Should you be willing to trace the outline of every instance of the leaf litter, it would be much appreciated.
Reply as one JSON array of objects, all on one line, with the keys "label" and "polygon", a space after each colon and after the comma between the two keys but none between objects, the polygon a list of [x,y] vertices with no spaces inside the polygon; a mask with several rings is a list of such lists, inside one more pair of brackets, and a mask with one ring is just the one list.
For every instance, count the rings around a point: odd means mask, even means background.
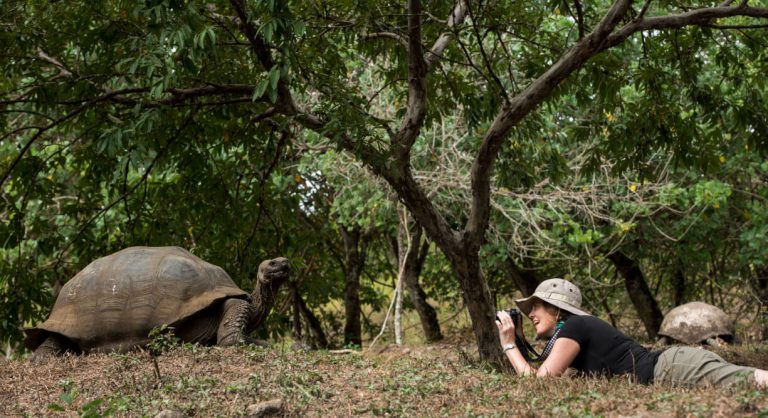
[{"label": "leaf litter", "polygon": [[[101,354],[56,358],[38,366],[22,360],[0,360],[0,416],[154,416],[163,411],[176,411],[185,416],[247,416],[248,406],[275,399],[281,399],[285,416],[483,416],[491,417],[600,416],[610,417],[765,416],[768,412],[768,391],[743,386],[725,389],[707,388],[688,389],[633,384],[625,376],[611,379],[578,377],[545,379],[520,378],[476,361],[477,353],[467,346],[449,343],[427,346],[396,347],[392,345],[364,352],[342,351],[291,351],[280,346],[227,348],[184,345],[157,358],[160,374],[158,379],[149,353],[140,351],[127,354]],[[768,367],[768,346],[744,346],[715,350],[726,358],[737,363]]]}]

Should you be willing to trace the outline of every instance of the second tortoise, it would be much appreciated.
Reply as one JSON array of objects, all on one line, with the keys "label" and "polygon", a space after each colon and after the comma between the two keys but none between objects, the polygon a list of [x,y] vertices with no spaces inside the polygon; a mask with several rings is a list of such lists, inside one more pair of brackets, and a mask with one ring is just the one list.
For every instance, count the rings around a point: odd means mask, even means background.
[{"label": "second tortoise", "polygon": [[723,310],[713,305],[697,301],[688,303],[675,307],[666,314],[662,322],[659,333],[661,343],[668,344],[676,341],[686,344],[708,344],[713,345],[718,339],[728,343],[733,342],[733,323]]}]

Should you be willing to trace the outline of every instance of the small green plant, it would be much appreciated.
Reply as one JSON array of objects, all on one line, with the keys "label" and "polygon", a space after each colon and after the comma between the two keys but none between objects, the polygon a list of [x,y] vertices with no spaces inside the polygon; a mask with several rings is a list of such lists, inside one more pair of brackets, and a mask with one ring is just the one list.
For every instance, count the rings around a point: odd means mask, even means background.
[{"label": "small green plant", "polygon": [[203,347],[200,344],[196,343],[189,343],[185,342],[181,345],[183,350],[190,353],[195,354],[199,353]]},{"label": "small green plant", "polygon": [[360,344],[352,343],[348,343],[343,346],[344,349],[357,350],[361,350],[361,346]]},{"label": "small green plant", "polygon": [[111,405],[107,405],[103,410],[101,407],[105,402],[102,398],[98,398],[85,404],[80,408],[79,413],[80,418],[94,418],[110,416],[114,415],[115,410]]},{"label": "small green plant", "polygon": [[226,393],[236,393],[244,390],[247,386],[242,383],[238,382],[228,383],[225,389]]},{"label": "small green plant", "polygon": [[163,354],[178,346],[180,339],[174,335],[174,328],[165,324],[152,329],[149,334],[150,341],[147,345],[149,352],[154,356],[158,356]]},{"label": "small green plant", "polygon": [[174,334],[174,328],[167,325],[168,324],[164,324],[154,328],[150,331],[149,336],[151,340],[147,345],[148,351],[153,364],[156,378],[159,386],[161,384],[162,378],[157,360],[157,357],[169,351],[174,347],[178,345],[180,340]]},{"label": "small green plant", "polygon": [[78,396],[79,394],[72,381],[68,379],[65,379],[59,382],[59,386],[62,388],[62,392],[60,393],[59,398],[64,404],[52,403],[47,406],[48,409],[52,411],[65,411],[67,406],[71,405]]},{"label": "small green plant", "polygon": [[[72,381],[68,379],[64,379],[59,384],[63,391],[58,395],[62,403],[50,403],[47,407],[48,410],[58,412],[65,412],[69,406],[73,404],[80,394]],[[90,418],[110,416],[114,415],[115,410],[110,404],[105,408],[101,408],[105,403],[104,399],[98,398],[86,403],[79,408],[78,412],[78,416],[82,418]]]}]

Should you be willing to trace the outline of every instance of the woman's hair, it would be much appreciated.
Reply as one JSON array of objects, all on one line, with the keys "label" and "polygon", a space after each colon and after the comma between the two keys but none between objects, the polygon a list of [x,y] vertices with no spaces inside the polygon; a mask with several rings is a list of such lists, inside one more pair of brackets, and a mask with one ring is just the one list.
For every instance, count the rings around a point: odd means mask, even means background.
[{"label": "woman's hair", "polygon": [[553,305],[543,300],[538,299],[537,302],[540,302],[545,308],[549,312],[556,317],[556,321],[564,321],[574,314],[563,309]]}]

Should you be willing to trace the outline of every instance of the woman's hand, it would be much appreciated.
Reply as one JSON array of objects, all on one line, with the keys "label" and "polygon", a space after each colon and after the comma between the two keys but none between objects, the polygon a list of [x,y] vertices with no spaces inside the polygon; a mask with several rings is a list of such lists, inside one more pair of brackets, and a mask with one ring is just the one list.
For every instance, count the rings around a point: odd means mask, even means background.
[{"label": "woman's hand", "polygon": [[498,311],[496,315],[497,317],[496,324],[499,330],[499,336],[501,345],[504,346],[507,344],[515,342],[515,336],[516,328],[514,322],[510,316],[506,311]]}]

